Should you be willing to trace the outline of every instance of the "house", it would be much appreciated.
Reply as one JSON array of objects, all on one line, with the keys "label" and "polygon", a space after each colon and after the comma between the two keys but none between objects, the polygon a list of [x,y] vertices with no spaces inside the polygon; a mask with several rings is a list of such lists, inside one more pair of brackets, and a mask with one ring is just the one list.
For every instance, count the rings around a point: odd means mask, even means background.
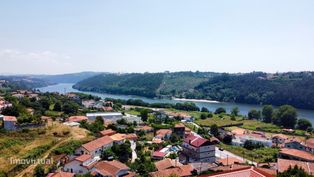
[{"label": "house", "polygon": [[3,125],[4,129],[9,131],[13,131],[17,129],[17,120],[15,116],[3,116]]},{"label": "house", "polygon": [[164,159],[160,161],[155,162],[155,165],[158,171],[164,170],[167,169],[174,168],[180,166],[182,166],[182,164],[176,160],[171,159],[167,158]]},{"label": "house", "polygon": [[175,166],[177,167],[167,169],[159,170],[156,172],[152,172],[148,174],[152,177],[169,177],[171,175],[175,175],[179,177],[187,177],[192,176],[192,171],[194,170],[192,166],[190,165],[184,165],[180,166]]},{"label": "house", "polygon": [[99,138],[85,144],[84,144],[75,151],[75,154],[88,154],[94,156],[100,156],[103,151],[104,150],[109,148],[113,146],[113,138],[112,140],[109,136],[106,136]]},{"label": "house", "polygon": [[294,138],[289,140],[289,139],[285,141],[285,145],[283,145],[287,148],[297,149],[300,150],[308,152],[314,154],[314,138],[311,138],[305,141],[304,142],[296,138]]},{"label": "house", "polygon": [[254,167],[246,167],[244,168],[243,168],[232,170],[221,172],[219,172],[214,174],[204,175],[199,176],[201,177],[274,177],[274,176],[264,171]]},{"label": "house", "polygon": [[168,139],[170,138],[172,134],[172,130],[168,129],[161,129],[157,131],[156,134],[155,138],[163,140]]},{"label": "house", "polygon": [[272,141],[271,139],[266,137],[265,135],[256,133],[252,132],[254,133],[239,135],[234,136],[233,140],[232,141],[232,145],[237,146],[242,146],[244,145],[246,141],[251,141],[256,144],[261,144],[267,147],[271,147],[272,145]]},{"label": "house", "polygon": [[93,175],[99,177],[121,177],[123,176],[132,177],[136,175],[132,172],[130,172],[130,168],[124,164],[118,161],[114,160],[112,161],[101,161],[96,164],[93,169],[92,172]]},{"label": "house", "polygon": [[155,129],[149,126],[145,125],[146,126],[141,126],[134,129],[137,133],[138,132],[143,131],[144,133],[153,132],[154,130]]},{"label": "house", "polygon": [[308,162],[314,162],[314,155],[308,152],[296,149],[282,148],[279,153],[279,157],[281,158],[293,160],[296,160]]},{"label": "house", "polygon": [[128,134],[116,133],[118,134],[114,134],[109,137],[115,142],[113,143],[120,144],[121,144],[125,142],[125,140],[129,140],[133,141],[137,140],[137,136],[134,134]]},{"label": "house", "polygon": [[181,123],[179,123],[175,125],[173,129],[173,133],[179,137],[182,138],[184,138],[185,134],[185,125]]},{"label": "house", "polygon": [[272,140],[273,144],[278,145],[284,144],[289,137],[283,134],[276,134],[272,136]]},{"label": "house", "polygon": [[290,167],[294,168],[293,167],[297,166],[301,168],[310,175],[313,175],[314,173],[314,163],[308,162],[299,161],[293,160],[282,159],[278,159],[277,162],[277,168],[278,172],[282,173],[283,172],[287,170],[288,170],[289,166]]},{"label": "house", "polygon": [[87,119],[94,120],[97,118],[95,117],[101,117],[105,120],[110,120],[115,122],[116,121],[123,118],[123,117],[122,113],[116,112],[99,112],[95,113],[88,113],[85,115],[89,118]]},{"label": "house", "polygon": [[154,151],[152,155],[152,158],[155,160],[161,160],[165,158],[166,154],[166,153],[158,151]]},{"label": "house", "polygon": [[110,136],[116,134],[116,131],[115,131],[111,129],[106,129],[108,130],[104,130],[99,133],[103,136]]},{"label": "house", "polygon": [[75,174],[73,173],[64,172],[60,171],[61,172],[50,173],[45,177],[74,177]]},{"label": "house", "polygon": [[182,145],[183,151],[182,153],[185,155],[186,159],[185,161],[188,163],[189,162],[206,162],[213,163],[216,161],[215,154],[215,147],[214,143],[213,143],[208,140],[198,136],[194,135],[188,135],[184,140]]},{"label": "house", "polygon": [[77,122],[78,123],[85,120],[86,121],[89,119],[85,116],[72,116],[68,118],[68,122]]},{"label": "house", "polygon": [[98,162],[96,161],[100,159],[94,158],[93,157],[93,156],[88,154],[85,154],[78,156],[71,160],[67,163],[64,165],[63,170],[66,172],[74,173],[77,174],[82,175],[90,172],[93,167],[93,166]]},{"label": "house", "polygon": [[95,102],[95,100],[84,100],[83,99],[82,104],[85,108],[92,108],[94,106]]}]

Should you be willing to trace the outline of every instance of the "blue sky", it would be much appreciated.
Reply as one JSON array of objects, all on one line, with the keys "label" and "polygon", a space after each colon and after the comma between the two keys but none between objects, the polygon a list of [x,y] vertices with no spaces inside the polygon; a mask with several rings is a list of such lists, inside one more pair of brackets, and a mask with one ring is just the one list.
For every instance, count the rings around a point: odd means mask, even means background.
[{"label": "blue sky", "polygon": [[131,72],[144,72],[177,71],[197,71],[238,72],[265,71],[270,72],[301,71],[314,70],[314,0],[306,0],[197,0],[193,1],[181,0],[87,0],[55,0],[51,1],[31,0],[11,0],[0,2],[0,73],[15,73],[40,74],[66,73],[82,71]]}]

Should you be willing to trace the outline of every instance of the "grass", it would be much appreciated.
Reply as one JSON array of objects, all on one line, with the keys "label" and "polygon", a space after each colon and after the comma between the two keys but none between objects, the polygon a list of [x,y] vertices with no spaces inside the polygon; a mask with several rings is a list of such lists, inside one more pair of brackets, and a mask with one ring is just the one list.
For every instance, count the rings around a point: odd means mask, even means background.
[{"label": "grass", "polygon": [[225,148],[224,149],[233,153],[248,160],[260,163],[275,162],[276,162],[277,156],[279,153],[279,149],[277,148],[266,147],[252,150],[248,150],[242,147],[238,146],[227,145],[222,143],[218,146],[223,148]]}]

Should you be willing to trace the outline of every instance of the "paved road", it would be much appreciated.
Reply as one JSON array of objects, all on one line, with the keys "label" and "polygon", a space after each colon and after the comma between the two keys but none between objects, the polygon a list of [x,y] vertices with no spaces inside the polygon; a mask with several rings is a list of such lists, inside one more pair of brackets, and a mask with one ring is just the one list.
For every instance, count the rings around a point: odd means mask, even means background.
[{"label": "paved road", "polygon": [[228,151],[224,150],[225,151],[220,151],[218,147],[216,147],[215,152],[215,156],[218,158],[223,159],[228,157],[229,158],[235,158],[245,162],[248,162],[250,164],[255,164],[253,165],[257,166],[257,163],[243,158]]},{"label": "paved road", "polygon": [[132,156],[132,160],[131,161],[132,163],[136,161],[135,160],[137,159],[137,154],[135,150],[136,148],[136,142],[134,141],[129,141],[131,142]]}]

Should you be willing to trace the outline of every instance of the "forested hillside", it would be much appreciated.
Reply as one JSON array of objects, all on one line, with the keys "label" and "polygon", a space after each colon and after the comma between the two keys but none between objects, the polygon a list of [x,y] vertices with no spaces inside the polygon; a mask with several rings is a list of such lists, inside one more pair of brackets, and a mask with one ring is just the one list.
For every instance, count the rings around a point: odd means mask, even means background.
[{"label": "forested hillside", "polygon": [[199,99],[205,99],[221,101],[254,104],[267,104],[280,105],[289,104],[299,108],[314,109],[314,73],[308,72],[269,74],[260,72],[256,72],[244,74],[222,74],[206,72],[182,72],[166,73],[123,74],[102,74],[79,82],[74,87],[80,90],[111,93],[116,94],[127,94],[151,97],[177,97]]},{"label": "forested hillside", "polygon": [[277,74],[269,74],[258,72],[238,75],[224,74],[213,78],[208,81],[203,83],[196,87],[193,94],[188,95],[188,97],[195,98],[209,99],[221,101],[254,104],[266,104],[281,105],[288,104],[300,108],[314,109],[314,78],[313,73],[306,72]]}]

